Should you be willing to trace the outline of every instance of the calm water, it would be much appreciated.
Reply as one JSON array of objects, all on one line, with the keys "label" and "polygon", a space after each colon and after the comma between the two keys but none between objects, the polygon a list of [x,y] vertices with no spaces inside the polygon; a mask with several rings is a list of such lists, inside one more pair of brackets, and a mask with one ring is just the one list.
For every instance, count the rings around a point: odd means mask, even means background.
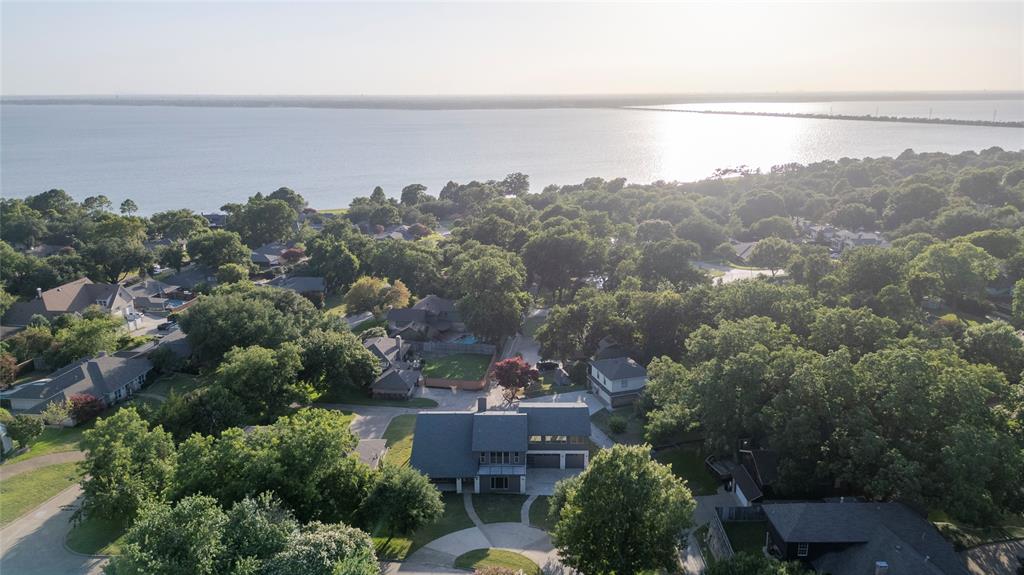
[{"label": "calm water", "polygon": [[[282,186],[293,187],[318,208],[344,207],[356,195],[367,195],[377,184],[395,196],[405,184],[423,183],[435,194],[447,180],[498,179],[515,170],[530,174],[534,192],[549,184],[577,183],[590,176],[625,177],[634,182],[701,179],[717,168],[744,165],[766,168],[779,163],[898,154],[904,150],[955,152],[996,147],[1024,149],[1024,129],[701,115],[621,109],[400,110],[52,105],[3,105],[0,109],[0,190],[4,196],[22,196],[60,186],[78,199],[103,193],[116,203],[130,197],[147,213],[178,207],[207,210]],[[991,113],[993,102],[974,102],[974,113]],[[968,104],[963,102],[930,102],[937,112],[941,104]]]},{"label": "calm water", "polygon": [[705,104],[698,103],[661,106],[656,107],[668,109],[785,113],[852,115],[863,115],[993,121],[1024,121],[1024,100],[954,101],[920,101],[845,101],[823,102],[729,102]]}]

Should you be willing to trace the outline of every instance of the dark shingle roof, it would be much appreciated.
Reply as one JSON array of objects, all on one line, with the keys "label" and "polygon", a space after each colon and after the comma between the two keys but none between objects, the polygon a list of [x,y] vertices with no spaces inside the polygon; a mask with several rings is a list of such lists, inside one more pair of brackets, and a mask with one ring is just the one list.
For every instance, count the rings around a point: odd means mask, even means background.
[{"label": "dark shingle roof", "polygon": [[104,354],[93,358],[70,365],[42,380],[21,385],[4,393],[4,397],[22,399],[37,399],[41,401],[51,398],[65,391],[70,394],[79,394],[86,393],[99,397],[123,387],[130,381],[152,369],[152,365],[147,359],[127,358]]},{"label": "dark shingle roof", "polygon": [[583,403],[520,403],[519,412],[528,414],[528,435],[548,435],[589,436],[591,427],[588,408]]},{"label": "dark shingle roof", "polygon": [[907,573],[965,575],[967,571],[952,547],[928,521],[900,503],[860,503],[811,502],[768,504],[761,505],[769,520],[787,543],[847,543],[851,545],[825,554],[812,562],[819,572],[828,572],[834,575],[855,575],[872,572],[876,561],[888,561],[891,573]]},{"label": "dark shingle roof", "polygon": [[397,338],[383,337],[370,338],[363,342],[364,347],[372,353],[376,358],[392,363],[398,359],[400,352]]},{"label": "dark shingle roof", "polygon": [[412,466],[431,477],[441,478],[468,477],[476,475],[478,464],[472,449],[473,412],[422,412],[417,415],[411,459]]},{"label": "dark shingle roof", "polygon": [[646,376],[646,369],[631,358],[625,357],[610,358],[592,361],[591,365],[609,379],[614,380],[626,379]]},{"label": "dark shingle roof", "polygon": [[756,478],[762,486],[770,486],[776,481],[778,473],[778,453],[772,450],[762,449],[748,450],[748,452],[753,463]]},{"label": "dark shingle roof", "polygon": [[754,481],[744,466],[738,464],[733,471],[733,477],[736,484],[742,491],[747,500],[752,502],[762,497],[763,493]]},{"label": "dark shingle roof", "polygon": [[489,411],[474,414],[473,427],[472,450],[477,451],[517,451],[522,452],[527,450],[527,415],[522,413],[510,412]]},{"label": "dark shingle roof", "polygon": [[453,301],[432,294],[426,296],[417,302],[412,309],[425,310],[437,314],[455,311],[455,305]]},{"label": "dark shingle roof", "polygon": [[409,393],[418,382],[420,376],[419,372],[411,370],[393,369],[389,369],[378,378],[371,386],[371,390],[382,392],[390,392]]},{"label": "dark shingle roof", "polygon": [[313,293],[325,291],[325,281],[323,277],[311,276],[279,276],[271,280],[268,285],[294,291],[300,293]]}]

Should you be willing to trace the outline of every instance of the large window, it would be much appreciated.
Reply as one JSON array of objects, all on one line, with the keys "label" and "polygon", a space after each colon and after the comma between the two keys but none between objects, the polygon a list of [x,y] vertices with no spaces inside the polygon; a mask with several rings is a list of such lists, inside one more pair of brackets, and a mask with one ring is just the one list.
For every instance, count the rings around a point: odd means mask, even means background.
[{"label": "large window", "polygon": [[540,435],[531,435],[529,438],[529,442],[532,443],[540,443],[544,442],[544,436]]},{"label": "large window", "polygon": [[518,452],[490,452],[490,463],[495,465],[512,463],[514,458],[516,464],[518,461]]},{"label": "large window", "polygon": [[507,490],[509,487],[508,477],[491,477],[491,490]]},{"label": "large window", "polygon": [[487,457],[486,452],[480,452],[479,458],[479,462],[482,464],[486,464],[487,462]]},{"label": "large window", "polygon": [[809,543],[798,543],[797,554],[798,557],[804,557],[808,556],[809,550]]}]

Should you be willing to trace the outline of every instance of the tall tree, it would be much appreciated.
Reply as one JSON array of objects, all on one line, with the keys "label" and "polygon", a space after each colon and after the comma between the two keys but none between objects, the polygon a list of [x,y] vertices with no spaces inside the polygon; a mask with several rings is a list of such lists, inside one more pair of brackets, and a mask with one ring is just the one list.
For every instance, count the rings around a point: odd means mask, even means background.
[{"label": "tall tree", "polygon": [[540,375],[536,368],[527,363],[522,357],[517,356],[499,361],[494,364],[492,371],[492,376],[497,385],[503,389],[503,394],[506,404],[511,404],[516,401],[518,392],[525,389],[531,384],[540,380]]},{"label": "tall tree", "polygon": [[427,477],[410,467],[402,467],[395,465],[385,465],[375,480],[367,498],[363,501],[360,511],[368,527],[379,529],[388,535],[388,543],[395,535],[408,534],[420,528],[435,522],[443,515],[444,507],[440,493]]}]

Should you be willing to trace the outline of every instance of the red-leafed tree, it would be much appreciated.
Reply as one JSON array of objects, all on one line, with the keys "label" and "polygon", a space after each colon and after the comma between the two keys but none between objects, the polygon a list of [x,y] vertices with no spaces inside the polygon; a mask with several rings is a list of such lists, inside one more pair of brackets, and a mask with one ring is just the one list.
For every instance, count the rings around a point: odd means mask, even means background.
[{"label": "red-leafed tree", "polygon": [[534,382],[539,381],[540,377],[538,370],[525,361],[522,357],[518,356],[495,362],[492,372],[492,376],[495,382],[504,390],[503,394],[506,404],[512,404],[517,398],[518,391],[527,387]]},{"label": "red-leafed tree", "polygon": [[98,416],[105,408],[104,403],[98,398],[90,394],[76,394],[69,397],[70,413],[77,425],[91,420]]}]

